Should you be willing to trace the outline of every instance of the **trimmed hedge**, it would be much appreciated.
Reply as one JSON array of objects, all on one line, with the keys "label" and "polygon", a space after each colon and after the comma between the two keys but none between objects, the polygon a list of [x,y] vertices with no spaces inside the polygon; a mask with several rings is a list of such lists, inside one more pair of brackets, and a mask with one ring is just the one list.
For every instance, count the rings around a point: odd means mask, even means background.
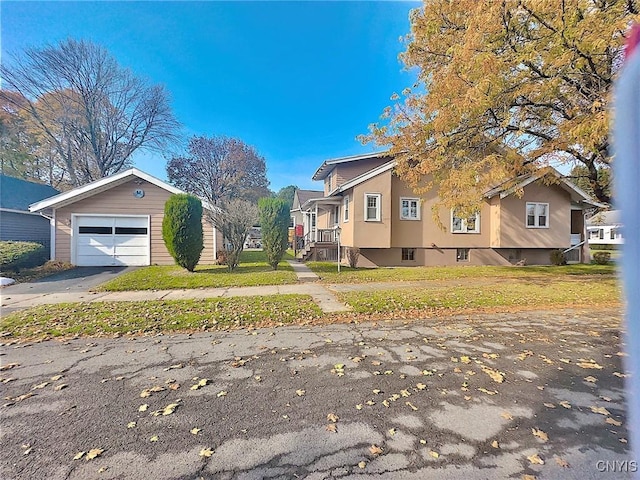
[{"label": "trimmed hedge", "polygon": [[42,244],[31,242],[5,241],[0,241],[0,270],[5,271],[18,271],[24,268],[30,268],[42,265],[48,260],[48,252]]},{"label": "trimmed hedge", "polygon": [[167,249],[178,265],[192,272],[200,259],[201,253],[204,247],[202,219],[203,209],[200,199],[192,195],[186,194],[174,194],[166,201],[162,226],[163,239]]}]

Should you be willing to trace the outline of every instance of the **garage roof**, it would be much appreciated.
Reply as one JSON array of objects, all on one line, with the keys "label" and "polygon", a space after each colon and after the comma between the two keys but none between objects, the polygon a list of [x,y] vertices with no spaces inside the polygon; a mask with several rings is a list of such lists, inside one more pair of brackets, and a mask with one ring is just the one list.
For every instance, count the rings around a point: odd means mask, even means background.
[{"label": "garage roof", "polygon": [[[137,177],[172,193],[187,193],[183,191],[135,168],[132,168],[127,170],[101,179],[66,192],[56,195],[30,205],[28,211],[35,212],[47,209],[54,209],[62,207],[125,183],[133,177]],[[208,204],[203,203],[204,208],[208,208]]]}]

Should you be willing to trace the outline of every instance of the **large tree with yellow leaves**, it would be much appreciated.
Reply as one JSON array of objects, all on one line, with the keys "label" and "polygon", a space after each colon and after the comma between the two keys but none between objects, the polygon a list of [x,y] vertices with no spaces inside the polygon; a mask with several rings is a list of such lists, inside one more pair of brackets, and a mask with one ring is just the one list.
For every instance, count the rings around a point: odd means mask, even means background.
[{"label": "large tree with yellow leaves", "polygon": [[381,123],[372,125],[367,139],[382,145],[389,145],[398,162],[397,173],[419,192],[438,186],[442,206],[468,211],[476,208],[487,188],[534,167],[557,161],[586,166],[594,195],[601,201],[610,202],[608,191],[599,183],[598,169],[611,166],[612,159],[608,137],[612,84],[620,64],[626,34],[631,23],[638,20],[638,6],[634,0],[425,0],[423,7],[411,12],[411,32],[407,39],[407,49],[400,57],[408,68],[416,68],[418,80],[414,86],[393,97],[395,105],[386,109]]}]

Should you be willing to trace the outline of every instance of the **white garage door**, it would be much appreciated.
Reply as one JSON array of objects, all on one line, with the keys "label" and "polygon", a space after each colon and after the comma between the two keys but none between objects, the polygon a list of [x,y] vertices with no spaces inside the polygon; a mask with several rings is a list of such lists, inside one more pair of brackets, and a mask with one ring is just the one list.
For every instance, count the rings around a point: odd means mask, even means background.
[{"label": "white garage door", "polygon": [[149,216],[83,216],[75,216],[75,264],[81,266],[137,266],[150,264]]}]

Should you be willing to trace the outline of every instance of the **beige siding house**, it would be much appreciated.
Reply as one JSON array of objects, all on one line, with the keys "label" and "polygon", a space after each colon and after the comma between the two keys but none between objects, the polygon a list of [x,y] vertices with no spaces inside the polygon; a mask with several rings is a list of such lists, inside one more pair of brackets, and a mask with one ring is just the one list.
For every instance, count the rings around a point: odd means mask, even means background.
[{"label": "beige siding house", "polygon": [[[38,202],[28,207],[31,212],[38,212],[50,218],[51,230],[52,257],[57,260],[64,261],[80,266],[153,265],[170,265],[175,262],[166,249],[162,236],[162,224],[165,202],[172,194],[184,192],[139,170],[133,168],[128,170]],[[204,244],[200,264],[214,264],[216,259],[215,252],[222,247],[222,236],[208,221],[205,214],[203,218]]]},{"label": "beige siding house", "polygon": [[558,249],[565,250],[568,260],[581,261],[581,251],[585,243],[584,230],[584,211],[600,205],[554,170],[546,170],[543,175],[555,175],[556,182],[542,182],[543,173],[519,177],[512,188],[496,188],[486,193],[484,202],[479,212],[472,218],[457,218],[451,211],[440,210],[440,217],[445,228],[440,228],[432,219],[432,207],[438,200],[436,190],[419,197],[394,173],[395,160],[383,153],[341,158],[325,161],[312,178],[324,182],[324,197],[311,198],[298,206],[304,228],[303,248],[299,256],[304,259],[337,260],[338,231],[343,262],[347,247],[360,248],[359,266],[440,265],[468,264],[473,265],[550,264],[550,251]]}]

